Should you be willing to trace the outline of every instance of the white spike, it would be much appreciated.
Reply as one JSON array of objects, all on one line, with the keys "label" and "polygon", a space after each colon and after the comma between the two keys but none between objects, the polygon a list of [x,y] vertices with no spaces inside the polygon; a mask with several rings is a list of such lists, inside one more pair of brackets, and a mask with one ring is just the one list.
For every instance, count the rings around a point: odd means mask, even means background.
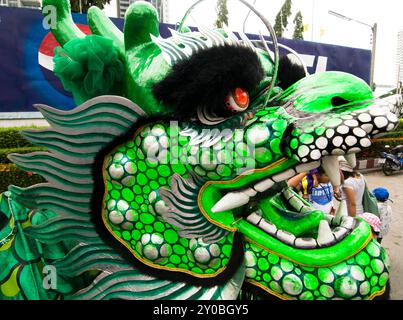
[{"label": "white spike", "polygon": [[332,233],[332,231],[327,220],[322,220],[319,225],[317,241],[317,243],[321,246],[327,245],[333,242],[334,241],[334,237]]},{"label": "white spike", "polygon": [[312,170],[319,167],[320,166],[320,162],[319,161],[315,161],[310,163],[298,165],[295,169],[297,173],[308,172],[311,170]]},{"label": "white spike", "polygon": [[338,209],[337,210],[333,222],[334,220],[335,225],[340,225],[341,221],[342,221],[343,217],[347,217],[348,215],[347,205],[345,200],[342,200],[339,205]]},{"label": "white spike", "polygon": [[242,32],[238,32],[243,42],[243,44],[244,46],[249,48],[254,51],[256,50],[256,49],[250,39]]},{"label": "white spike", "polygon": [[267,233],[271,235],[275,235],[277,231],[277,227],[273,224],[272,223],[267,221],[263,219],[262,218],[258,225],[260,229],[261,229]]},{"label": "white spike", "polygon": [[282,230],[278,230],[276,237],[281,241],[285,243],[290,245],[294,245],[294,242],[296,239],[295,235],[292,234],[288,232]]},{"label": "white spike", "polygon": [[327,214],[325,215],[326,219],[330,225],[333,225],[334,219],[335,217],[334,216],[330,214]]},{"label": "white spike", "polygon": [[354,227],[355,223],[355,219],[353,217],[347,216],[348,217],[344,217],[341,222],[340,227],[347,228],[345,229],[352,230]]},{"label": "white spike", "polygon": [[344,156],[346,160],[351,166],[353,168],[355,168],[357,164],[356,161],[356,154],[348,154]]},{"label": "white spike", "polygon": [[271,188],[274,184],[274,182],[269,178],[267,179],[262,181],[258,183],[254,186],[254,189],[259,192],[263,192]]},{"label": "white spike", "polygon": [[226,27],[224,27],[224,30],[227,35],[228,35],[227,42],[228,42],[233,45],[239,45],[240,43],[240,42],[237,36],[231,31]]},{"label": "white spike", "polygon": [[328,176],[332,183],[334,187],[336,187],[340,186],[341,182],[340,173],[339,167],[338,156],[328,156],[323,158],[322,163],[322,167]]},{"label": "white spike", "polygon": [[232,192],[227,194],[222,198],[222,199],[217,202],[211,210],[214,213],[224,212],[225,211],[234,209],[242,206],[248,203],[250,199],[250,197],[246,194],[242,192]]},{"label": "white spike", "polygon": [[242,191],[242,192],[249,196],[249,197],[253,197],[256,196],[257,192],[257,191],[251,188],[249,188]]},{"label": "white spike", "polygon": [[260,222],[262,219],[262,217],[255,212],[255,213],[250,214],[247,218],[246,220],[252,224],[257,226]]}]

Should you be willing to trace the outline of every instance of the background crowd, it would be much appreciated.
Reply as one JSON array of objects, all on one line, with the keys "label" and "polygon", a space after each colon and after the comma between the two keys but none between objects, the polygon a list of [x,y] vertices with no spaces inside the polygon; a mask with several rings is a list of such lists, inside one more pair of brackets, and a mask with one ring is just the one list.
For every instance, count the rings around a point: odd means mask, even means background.
[{"label": "background crowd", "polygon": [[392,217],[392,210],[390,204],[389,194],[388,190],[382,187],[378,187],[371,191],[368,189],[366,180],[364,176],[350,165],[343,156],[339,156],[339,160],[341,186],[334,186],[325,171],[322,167],[307,172],[301,173],[288,181],[288,185],[298,192],[307,201],[315,208],[327,214],[334,215],[338,206],[343,200],[346,203],[348,215],[352,217],[361,217],[369,223],[372,229],[374,237],[380,242],[389,231]]}]

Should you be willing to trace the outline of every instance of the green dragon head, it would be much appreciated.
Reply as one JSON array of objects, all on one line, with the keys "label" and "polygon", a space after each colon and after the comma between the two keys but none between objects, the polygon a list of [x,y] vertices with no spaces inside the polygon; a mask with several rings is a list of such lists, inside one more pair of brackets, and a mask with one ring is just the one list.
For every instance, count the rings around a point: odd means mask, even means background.
[{"label": "green dragon head", "polygon": [[[98,50],[106,55],[116,55],[115,59],[104,59],[113,70],[119,70],[121,63],[125,72],[108,78],[106,66],[102,75],[111,82],[105,93],[127,97],[105,96],[93,98],[85,79],[72,89],[75,99],[85,103],[68,113],[44,106],[37,107],[54,128],[40,132],[26,132],[25,137],[48,148],[51,152],[24,156],[12,155],[12,160],[25,169],[42,174],[50,183],[26,189],[10,188],[17,201],[29,208],[47,210],[56,214],[43,224],[31,227],[29,232],[37,241],[53,244],[68,240],[78,242],[66,257],[54,263],[61,273],[78,276],[85,272],[102,271],[91,285],[74,294],[74,298],[163,298],[167,299],[198,298],[235,298],[248,287],[284,299],[370,299],[383,293],[388,279],[388,261],[385,250],[372,238],[370,226],[363,219],[348,217],[344,201],[335,216],[327,215],[313,207],[287,186],[287,180],[297,174],[322,166],[336,187],[341,185],[337,159],[342,154],[349,161],[355,161],[355,154],[370,146],[373,136],[395,129],[398,119],[390,110],[391,102],[376,99],[366,83],[354,76],[339,72],[327,72],[305,77],[288,88],[281,88],[281,82],[271,91],[266,89],[273,78],[274,66],[269,54],[225,31],[199,28],[199,32],[173,33],[172,39],[159,38],[157,13],[149,3],[137,2],[130,7],[126,16],[124,37],[96,7],[89,11],[89,24],[94,36],[85,37],[75,28],[68,13],[68,1],[47,1],[43,5],[55,5],[58,13],[58,28],[52,31],[63,47],[55,69],[65,81],[70,66],[63,58],[74,56],[74,49],[87,47],[89,52],[102,45],[97,37],[107,39],[110,51]],[[152,275],[144,289],[138,279],[144,272]],[[128,258],[109,259],[122,249]],[[233,49],[232,57],[218,56]],[[237,51],[249,57],[237,60]],[[171,292],[162,285],[163,280],[172,287]],[[116,270],[113,276],[104,270]],[[248,71],[257,73],[244,78]]]}]

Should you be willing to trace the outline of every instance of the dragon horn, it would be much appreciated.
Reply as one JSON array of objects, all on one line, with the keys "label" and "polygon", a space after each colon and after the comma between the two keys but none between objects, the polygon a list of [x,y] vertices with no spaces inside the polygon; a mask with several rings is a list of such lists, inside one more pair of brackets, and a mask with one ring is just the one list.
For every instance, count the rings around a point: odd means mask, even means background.
[{"label": "dragon horn", "polygon": [[92,33],[96,35],[102,36],[109,39],[113,40],[114,45],[118,48],[120,53],[123,54],[124,52],[124,41],[123,34],[115,25],[104,13],[102,10],[95,6],[91,6],[88,11],[88,23]]},{"label": "dragon horn", "polygon": [[135,2],[130,6],[126,12],[125,19],[124,31],[125,47],[126,51],[136,47],[152,41],[151,36],[159,37],[159,26],[158,15],[157,11],[150,3],[142,1],[138,1],[140,2]]},{"label": "dragon horn", "polygon": [[43,0],[42,5],[42,12],[45,19],[48,23],[51,28],[52,33],[61,46],[64,46],[68,41],[78,38],[82,38],[86,35],[77,27],[73,21],[71,14],[71,8],[69,0]]}]

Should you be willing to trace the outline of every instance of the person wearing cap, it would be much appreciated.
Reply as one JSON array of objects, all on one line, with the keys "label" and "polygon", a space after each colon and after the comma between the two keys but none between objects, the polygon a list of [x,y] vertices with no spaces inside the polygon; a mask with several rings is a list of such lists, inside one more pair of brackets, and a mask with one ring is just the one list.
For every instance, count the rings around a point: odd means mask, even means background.
[{"label": "person wearing cap", "polygon": [[357,171],[347,162],[342,155],[339,159],[339,166],[342,178],[342,197],[347,203],[348,214],[353,217],[358,216],[362,218],[368,222],[371,226],[373,231],[374,236],[376,239],[379,232],[381,223],[379,218],[374,214],[370,212],[365,212],[363,204],[363,198],[366,187],[366,181],[363,175]]},{"label": "person wearing cap", "polygon": [[378,206],[380,214],[380,218],[381,222],[380,231],[378,237],[378,242],[381,243],[383,238],[384,238],[389,231],[390,230],[390,226],[392,219],[392,209],[389,203],[387,202],[393,202],[389,197],[389,193],[387,189],[386,188],[378,187],[379,188],[375,188],[372,192],[376,198],[378,202]]}]

